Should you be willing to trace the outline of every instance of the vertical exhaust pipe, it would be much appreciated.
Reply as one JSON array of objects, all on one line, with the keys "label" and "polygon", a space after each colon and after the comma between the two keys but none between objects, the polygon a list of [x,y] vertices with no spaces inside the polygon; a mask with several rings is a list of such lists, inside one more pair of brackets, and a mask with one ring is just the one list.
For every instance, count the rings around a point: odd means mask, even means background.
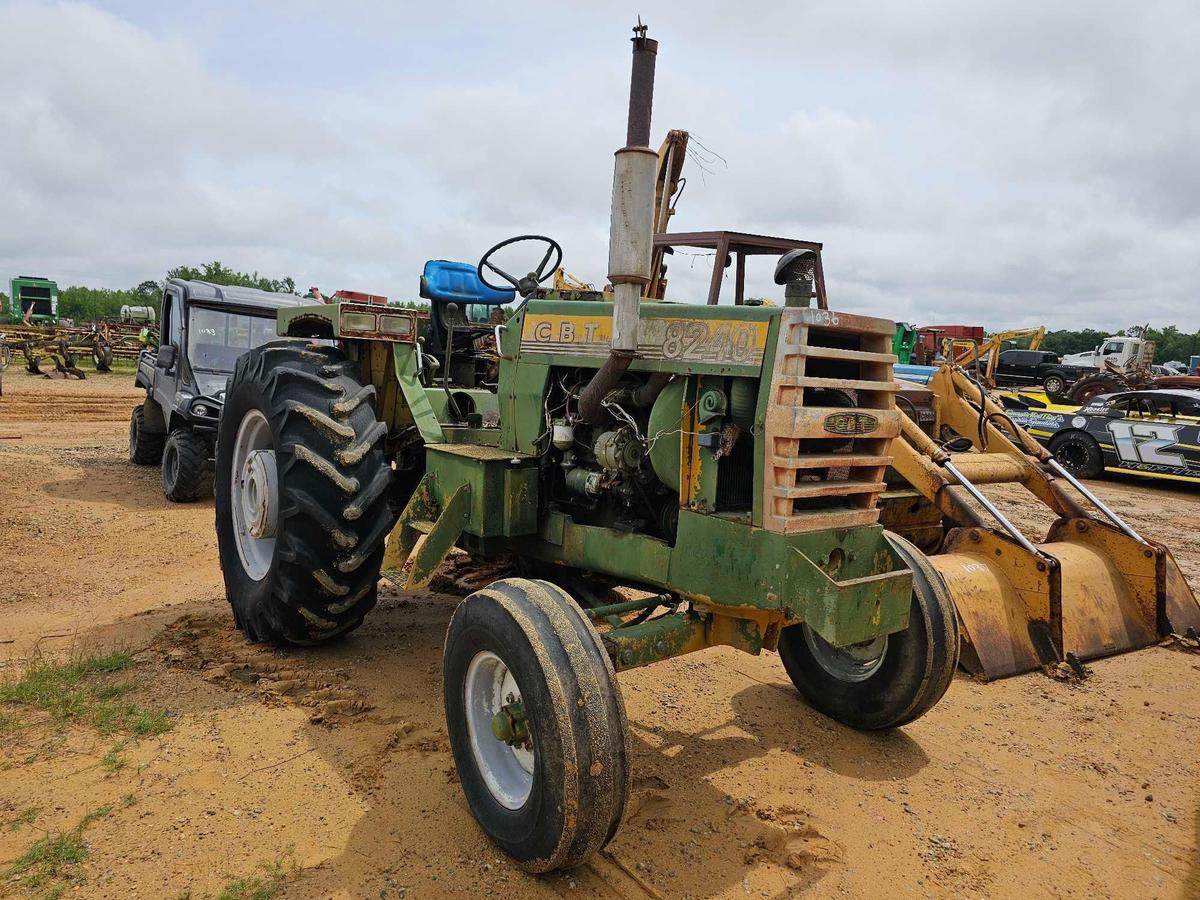
[{"label": "vertical exhaust pipe", "polygon": [[601,402],[619,381],[637,354],[639,331],[639,305],[644,288],[649,284],[654,226],[653,217],[657,155],[649,146],[658,41],[646,37],[646,28],[640,20],[634,31],[626,146],[616,151],[611,209],[608,278],[614,289],[612,339],[609,357],[585,387],[580,398],[580,417],[589,424],[599,424],[605,418]]}]

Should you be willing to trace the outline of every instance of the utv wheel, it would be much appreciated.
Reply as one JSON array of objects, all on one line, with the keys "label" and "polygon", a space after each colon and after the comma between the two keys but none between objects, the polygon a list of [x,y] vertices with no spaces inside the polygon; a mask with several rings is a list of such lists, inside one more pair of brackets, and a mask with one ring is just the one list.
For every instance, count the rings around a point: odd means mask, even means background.
[{"label": "utv wheel", "polygon": [[1061,374],[1051,374],[1044,379],[1043,383],[1043,387],[1048,398],[1053,402],[1058,403],[1065,399],[1066,387],[1066,380]]},{"label": "utv wheel", "polygon": [[540,872],[575,866],[585,862],[614,836],[623,815],[628,791],[628,754],[625,712],[613,667],[592,625],[567,594],[549,582],[510,577],[468,596],[457,608],[450,623],[444,653],[444,690],[447,725],[459,779],[473,814],[484,832],[527,871]]},{"label": "utv wheel", "polygon": [[169,501],[181,503],[192,502],[200,497],[211,478],[209,463],[210,443],[189,429],[181,428],[169,433],[161,454],[162,480],[164,492]]},{"label": "utv wheel", "polygon": [[1085,433],[1078,431],[1072,431],[1055,437],[1048,445],[1049,449],[1063,467],[1076,477],[1091,478],[1100,474],[1103,470],[1103,458],[1101,450],[1096,440]]},{"label": "utv wheel", "polygon": [[291,341],[269,343],[240,357],[227,392],[218,430],[215,483],[218,548],[228,597],[237,625],[253,640],[307,644],[328,640],[355,629],[375,604],[385,539],[394,521],[388,497],[393,477],[381,443],[387,428],[374,414],[375,389],[357,380],[357,366],[332,347],[308,347]]},{"label": "utv wheel", "polygon": [[145,430],[144,407],[140,404],[132,410],[129,433],[129,458],[131,462],[141,465],[157,465],[161,462],[164,446],[164,435],[150,433]]},{"label": "utv wheel", "polygon": [[821,712],[849,726],[867,731],[899,727],[916,719],[932,708],[948,689],[958,662],[959,640],[956,613],[951,596],[939,574],[911,543],[893,534],[887,534],[895,550],[908,564],[913,574],[913,592],[908,628],[864,644],[839,649],[828,643],[804,623],[783,629],[778,650],[788,675],[807,702]]}]

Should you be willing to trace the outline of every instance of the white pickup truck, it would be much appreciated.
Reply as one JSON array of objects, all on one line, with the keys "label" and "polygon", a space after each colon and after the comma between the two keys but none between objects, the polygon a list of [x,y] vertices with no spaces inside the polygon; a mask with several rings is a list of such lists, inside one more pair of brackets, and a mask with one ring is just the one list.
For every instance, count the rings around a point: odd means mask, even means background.
[{"label": "white pickup truck", "polygon": [[1063,356],[1060,362],[1064,365],[1085,368],[1103,369],[1107,361],[1122,368],[1148,366],[1153,361],[1154,343],[1137,337],[1112,336],[1105,339],[1095,350]]}]

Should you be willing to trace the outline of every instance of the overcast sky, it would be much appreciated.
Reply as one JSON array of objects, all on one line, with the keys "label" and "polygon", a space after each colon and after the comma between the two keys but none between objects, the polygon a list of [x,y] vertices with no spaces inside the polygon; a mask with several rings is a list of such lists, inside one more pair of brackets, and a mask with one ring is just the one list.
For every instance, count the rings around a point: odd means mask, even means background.
[{"label": "overcast sky", "polygon": [[[550,234],[564,245],[567,269],[597,283],[604,280],[613,151],[624,141],[631,25],[639,13],[660,43],[653,144],[670,128],[688,129],[712,152],[705,168],[690,160],[673,230],[733,229],[822,241],[832,307],[916,322],[1114,328],[1147,321],[1200,331],[1200,6],[1192,2],[856,2],[520,3],[118,2],[94,5],[0,2],[0,274],[44,274],[62,283],[125,288],[179,264],[210,260],[312,284],[413,298],[426,258],[476,259],[490,244],[522,231]],[[673,299],[702,299],[711,259],[676,257],[671,273]],[[761,272],[751,272],[750,294],[777,294]]]}]

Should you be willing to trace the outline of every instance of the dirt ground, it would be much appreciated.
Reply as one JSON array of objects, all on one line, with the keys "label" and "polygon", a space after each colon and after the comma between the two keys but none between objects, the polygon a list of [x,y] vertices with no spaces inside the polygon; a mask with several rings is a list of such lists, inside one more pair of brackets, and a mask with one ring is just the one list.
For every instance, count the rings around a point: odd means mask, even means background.
[{"label": "dirt ground", "polygon": [[[635,785],[629,817],[615,841],[591,863],[570,873],[531,878],[506,861],[477,831],[456,781],[441,709],[440,658],[444,630],[457,596],[385,594],[364,627],[336,647],[282,651],[249,644],[233,628],[218,572],[211,499],[178,507],[163,500],[157,470],[135,467],[126,459],[126,428],[136,397],[129,375],[91,376],[85,383],[35,380],[9,368],[0,413],[0,683],[19,679],[30,658],[86,655],[117,647],[133,650],[134,699],[141,708],[168,712],[170,731],[120,739],[84,725],[61,726],[15,706],[0,745],[0,895],[28,891],[9,867],[43,834],[72,829],[89,811],[112,808],[81,828],[87,855],[57,877],[69,897],[213,897],[270,864],[282,865],[278,896],[360,898],[464,896],[738,897],[754,896],[1199,897],[1200,656],[1163,647],[1096,662],[1086,682],[1068,685],[1036,673],[984,686],[960,675],[932,713],[896,733],[867,735],[836,725],[800,703],[776,656],[713,650],[621,676],[631,731]],[[1172,546],[1193,586],[1200,589],[1200,493],[1133,481],[1103,481],[1097,491],[1146,533]],[[1032,512],[1018,497],[1002,493],[1000,502],[1029,526]]]}]

